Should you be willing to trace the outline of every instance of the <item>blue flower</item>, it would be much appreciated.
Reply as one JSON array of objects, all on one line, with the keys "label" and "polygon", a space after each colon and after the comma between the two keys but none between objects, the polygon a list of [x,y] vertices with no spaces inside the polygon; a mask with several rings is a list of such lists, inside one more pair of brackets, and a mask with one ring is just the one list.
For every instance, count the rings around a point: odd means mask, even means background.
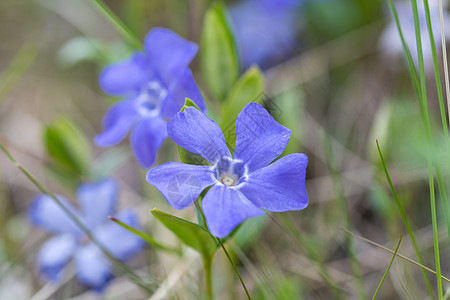
[{"label": "blue flower", "polygon": [[242,65],[245,69],[253,63],[257,64],[264,68],[282,61],[286,55],[293,51],[297,40],[297,34],[300,27],[299,17],[296,14],[296,9],[304,0],[284,0],[280,1],[270,0],[245,0],[230,6],[229,11],[234,27]]},{"label": "blue flower", "polygon": [[[47,195],[39,195],[35,199],[29,211],[29,217],[32,224],[56,235],[45,242],[39,252],[37,260],[40,271],[50,281],[57,282],[61,280],[66,266],[73,256],[75,262],[76,276],[80,282],[101,292],[112,277],[112,264],[97,245],[90,241],[77,226],[53,200]],[[79,211],[67,200],[63,196],[58,196],[59,200],[70,210],[89,228],[91,232],[110,252],[113,256],[122,261],[126,261],[143,248],[144,241],[117,224],[107,219],[114,211],[116,206],[118,191],[117,183],[112,178],[93,183],[82,184],[77,191],[77,197],[80,207]],[[114,217],[133,227],[139,227],[136,215],[130,211],[123,211]]]},{"label": "blue flower", "polygon": [[107,147],[117,144],[131,131],[130,141],[132,149],[137,160],[142,167],[147,168],[154,163],[157,151],[167,136],[166,120],[171,118],[184,104],[186,97],[192,99],[204,111],[205,105],[192,73],[188,66],[196,54],[198,48],[196,44],[183,39],[168,29],[160,28],[155,28],[147,34],[144,44],[144,52],[135,52],[126,60],[107,66],[100,75],[99,80],[100,86],[104,92],[113,96],[125,97],[124,99],[111,107],[106,114],[103,121],[104,131],[95,137],[95,142],[98,146]]},{"label": "blue flower", "polygon": [[182,209],[191,205],[204,189],[211,187],[203,198],[202,205],[208,228],[213,235],[219,237],[227,236],[232,230],[246,219],[264,214],[262,209],[276,212],[300,210],[307,206],[308,200],[305,185],[305,178],[308,159],[306,155],[298,153],[287,155],[272,163],[284,150],[290,138],[290,130],[275,121],[271,115],[258,103],[250,103],[243,108],[236,120],[236,146],[233,158],[227,146],[222,131],[218,125],[197,109],[190,107],[174,116],[168,124],[168,135],[180,146],[191,152],[200,155],[213,165],[192,165],[175,162],[166,163],[149,171],[147,175],[147,181],[156,187],[174,208]]}]

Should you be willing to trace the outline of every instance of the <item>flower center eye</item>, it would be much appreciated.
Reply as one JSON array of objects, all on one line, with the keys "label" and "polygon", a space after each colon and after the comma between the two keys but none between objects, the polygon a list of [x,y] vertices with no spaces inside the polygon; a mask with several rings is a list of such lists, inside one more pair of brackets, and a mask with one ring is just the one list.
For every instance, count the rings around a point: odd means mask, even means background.
[{"label": "flower center eye", "polygon": [[167,91],[160,83],[156,81],[152,81],[142,88],[141,91],[136,100],[136,104],[138,112],[143,116],[153,116],[158,114],[160,110],[162,100],[167,96]]},{"label": "flower center eye", "polygon": [[233,176],[228,175],[221,177],[221,181],[224,185],[229,186],[235,186],[238,181],[238,179]]},{"label": "flower center eye", "polygon": [[221,183],[226,186],[237,186],[245,180],[247,176],[247,168],[245,164],[241,161],[237,160],[233,160],[232,158],[227,157],[223,157],[215,164],[213,168],[214,168],[217,181]]}]

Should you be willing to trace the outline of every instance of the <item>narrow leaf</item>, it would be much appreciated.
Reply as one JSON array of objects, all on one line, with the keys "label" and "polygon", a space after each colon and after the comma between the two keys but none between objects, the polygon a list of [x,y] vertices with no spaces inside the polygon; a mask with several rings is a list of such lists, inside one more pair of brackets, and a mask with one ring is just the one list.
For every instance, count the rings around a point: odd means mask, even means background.
[{"label": "narrow leaf", "polygon": [[217,99],[222,101],[229,90],[237,79],[239,74],[239,68],[238,57],[233,35],[230,29],[228,18],[225,7],[222,3],[213,3],[206,13],[203,25],[203,29],[201,43],[201,64],[203,77],[208,87],[211,94]]},{"label": "narrow leaf", "polygon": [[91,163],[91,156],[89,144],[86,138],[76,126],[65,117],[61,117],[44,128],[44,142],[47,152],[55,164],[68,170],[80,176],[86,174]]},{"label": "narrow leaf", "polygon": [[258,67],[255,66],[248,69],[235,84],[230,91],[224,103],[222,122],[222,127],[224,130],[226,141],[230,148],[234,148],[235,141],[236,137],[235,132],[235,121],[237,116],[244,106],[250,102],[256,102],[265,89],[265,82],[263,74]]},{"label": "narrow leaf", "polygon": [[162,224],[176,235],[183,243],[199,252],[204,258],[208,258],[212,257],[217,250],[218,246],[214,237],[204,228],[198,225],[193,223],[171,215],[170,215],[155,208],[151,210],[152,215],[158,219]]},{"label": "narrow leaf", "polygon": [[174,252],[180,254],[180,249],[171,248],[163,245],[158,242],[152,237],[146,233],[142,231],[132,227],[122,222],[116,218],[110,216],[109,219],[122,227],[132,233],[136,235],[145,241],[149,244],[154,246],[162,250],[169,252]]},{"label": "narrow leaf", "polygon": [[382,278],[372,299],[373,300],[375,299],[385,279],[386,278],[389,271],[399,248],[400,244],[402,240],[402,236],[401,236],[398,242],[397,246],[393,255],[388,266],[388,267],[385,272]]}]

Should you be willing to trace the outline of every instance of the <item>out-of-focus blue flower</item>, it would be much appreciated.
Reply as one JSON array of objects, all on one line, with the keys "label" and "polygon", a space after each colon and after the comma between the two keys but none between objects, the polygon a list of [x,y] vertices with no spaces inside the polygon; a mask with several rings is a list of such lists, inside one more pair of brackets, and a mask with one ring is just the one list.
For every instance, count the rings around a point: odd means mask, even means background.
[{"label": "out-of-focus blue flower", "polygon": [[168,29],[160,28],[154,28],[147,34],[144,44],[144,52],[135,52],[126,60],[107,66],[100,75],[99,80],[100,86],[105,93],[115,96],[119,96],[125,99],[112,106],[107,112],[103,121],[104,131],[95,137],[95,142],[98,146],[107,147],[119,143],[131,129],[130,143],[135,156],[140,165],[145,168],[149,167],[154,163],[157,151],[167,136],[166,120],[171,118],[184,104],[186,97],[192,99],[204,111],[205,105],[192,73],[188,66],[196,54],[198,49],[197,45],[180,37]]},{"label": "out-of-focus blue flower", "polygon": [[297,35],[300,25],[299,19],[296,13],[296,8],[305,0],[284,0],[280,1],[270,0],[245,0],[232,5],[229,9],[230,14],[234,27],[242,65],[245,68],[254,63],[258,64],[263,68],[279,62],[292,51],[297,41]]},{"label": "out-of-focus blue flower", "polygon": [[169,162],[150,170],[147,175],[147,181],[156,187],[174,208],[182,209],[191,205],[204,189],[211,186],[203,199],[202,205],[209,230],[214,236],[223,237],[229,234],[232,230],[246,219],[264,214],[262,209],[276,212],[300,210],[307,206],[308,200],[305,184],[305,178],[308,159],[306,155],[298,153],[287,155],[272,163],[284,150],[290,138],[290,130],[275,121],[271,115],[258,103],[250,103],[243,108],[236,120],[236,145],[233,159],[227,146],[222,131],[218,125],[197,109],[190,107],[174,116],[168,124],[168,135],[180,146],[191,152],[200,155],[213,165],[212,166],[183,164],[178,162]]},{"label": "out-of-focus blue flower", "polygon": [[[82,283],[101,292],[107,283],[112,277],[112,267],[111,263],[98,246],[91,242],[77,226],[53,200],[47,195],[38,195],[29,210],[29,218],[33,224],[56,235],[44,243],[38,254],[38,265],[41,273],[45,275],[48,280],[55,282],[61,280],[66,266],[72,257],[74,258],[77,279]],[[145,243],[138,237],[107,218],[114,213],[117,201],[118,191],[117,183],[112,178],[93,183],[82,184],[77,191],[77,197],[80,208],[76,209],[68,200],[61,196],[57,198],[86,225],[101,244],[107,248],[113,256],[122,261],[126,261],[142,249]],[[117,219],[133,227],[139,227],[136,215],[132,212],[127,210],[115,215]]]},{"label": "out-of-focus blue flower", "polygon": [[[414,19],[411,1],[398,1],[394,3],[397,11],[401,27],[406,42],[411,52],[412,57],[417,67],[418,63],[418,58],[415,33]],[[402,44],[395,21],[392,16],[392,20],[381,36],[379,46],[384,55],[389,58],[397,57],[403,54],[403,49]],[[418,9],[418,13],[420,28],[424,61],[431,61],[432,55],[427,25],[424,5],[423,1],[417,1]],[[435,43],[438,48],[441,44],[440,16],[439,11],[438,0],[428,0],[429,5],[431,21]],[[444,15],[444,22],[448,24],[450,16],[444,8],[443,17]],[[450,31],[447,30],[445,34],[446,39],[450,38]]]}]

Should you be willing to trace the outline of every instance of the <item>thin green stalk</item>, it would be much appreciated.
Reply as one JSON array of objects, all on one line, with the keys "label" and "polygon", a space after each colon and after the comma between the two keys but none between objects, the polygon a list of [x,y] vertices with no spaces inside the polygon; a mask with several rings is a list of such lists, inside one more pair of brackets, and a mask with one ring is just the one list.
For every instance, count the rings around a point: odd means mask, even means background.
[{"label": "thin green stalk", "polygon": [[204,273],[206,290],[207,298],[208,300],[212,300],[213,298],[212,279],[212,258],[208,258],[204,257],[203,259]]},{"label": "thin green stalk", "polygon": [[[237,268],[228,252],[224,246],[220,238],[216,238],[216,239],[220,245],[223,250],[233,269],[239,279],[242,286],[248,299],[251,300],[251,299],[250,295],[242,278]],[[197,213],[199,213],[200,214],[204,224],[206,225],[206,220],[202,209],[200,205],[197,200],[194,202],[197,208]],[[205,270],[206,272],[206,268],[205,266]]]},{"label": "thin green stalk", "polygon": [[[432,26],[430,13],[428,0],[424,0],[424,4],[427,24],[430,42],[436,86],[438,97],[439,106],[441,115],[441,121],[445,139],[448,147],[450,150],[450,141],[448,131],[448,125],[443,96],[441,80],[438,64],[435,41]],[[447,227],[447,233],[450,240],[450,216],[449,207],[445,184],[445,183],[437,166],[436,170],[439,188],[443,205],[445,218]]]},{"label": "thin green stalk", "polygon": [[226,256],[233,268],[235,272],[238,277],[241,284],[244,290],[248,300],[251,300],[251,297],[243,280],[237,268],[228,252],[222,242],[219,238],[216,238],[218,242],[223,250]]},{"label": "thin green stalk", "polygon": [[376,291],[375,292],[373,298],[372,296],[372,300],[374,300],[378,294],[381,288],[381,287],[385,280],[393,262],[395,257],[397,254],[400,244],[402,240],[402,235],[399,240],[396,248],[394,253],[386,270],[378,286]]},{"label": "thin green stalk", "polygon": [[[448,68],[445,33],[443,15],[443,7],[442,0],[439,0],[438,2],[440,18],[441,42],[442,50],[442,54],[444,70],[445,85],[447,105],[449,116],[450,114],[450,85]],[[447,233],[450,240],[450,209],[447,198],[441,198],[447,200],[447,201],[443,201],[444,210],[447,226]],[[438,182],[439,186],[442,185]],[[447,140],[450,142],[450,140],[448,138]],[[438,178],[439,181],[439,175]]]},{"label": "thin green stalk", "polygon": [[[411,0],[413,10],[416,41],[419,63],[419,71],[422,95],[423,108],[425,109],[427,119],[426,126],[429,133],[430,145],[434,145],[432,137],[428,112],[428,108],[426,86],[426,80],[424,66],[422,45],[420,27],[417,4],[417,0]],[[436,269],[438,276],[437,280],[438,294],[439,299],[443,299],[442,281],[440,276],[441,274],[440,260],[437,227],[435,196],[434,185],[434,175],[433,166],[431,158],[428,158],[429,180],[431,214],[432,218],[433,234],[434,246]],[[443,189],[446,187],[440,187]]]},{"label": "thin green stalk", "polygon": [[319,256],[316,249],[304,238],[302,234],[297,231],[291,219],[287,216],[283,214],[280,214],[279,217],[282,221],[287,231],[291,236],[300,248],[306,247],[305,248],[308,255],[317,266],[319,270],[319,273],[323,280],[330,290],[333,295],[335,299],[344,299],[341,288],[336,283]]},{"label": "thin green stalk", "polygon": [[101,0],[91,0],[98,9],[116,28],[128,41],[135,49],[141,49],[142,47],[140,39],[132,32],[114,12]]},{"label": "thin green stalk", "polygon": [[[353,225],[351,221],[349,208],[345,199],[344,188],[340,175],[334,154],[328,137],[325,132],[322,132],[322,140],[325,151],[326,161],[327,159],[327,164],[333,179],[333,185],[340,204],[342,210],[345,215],[346,220],[346,225],[347,229],[351,230]],[[350,265],[352,271],[353,277],[358,295],[360,299],[368,299],[368,296],[364,286],[364,283],[362,277],[362,273],[360,264],[355,254],[356,250],[355,249],[354,243],[352,238],[348,236],[345,236],[345,243],[346,249],[349,255]]]},{"label": "thin green stalk", "polygon": [[[379,244],[363,237],[357,235],[341,227],[338,227],[338,229],[342,230],[354,237],[372,245],[379,248],[392,254],[394,254],[394,251]],[[396,256],[423,269],[425,271],[427,271],[435,275],[437,275],[436,271],[432,270],[432,269],[401,254],[397,253]],[[450,279],[446,278],[446,277],[441,275],[441,278],[445,281],[450,283]]]},{"label": "thin green stalk", "polygon": [[441,81],[438,64],[436,50],[436,46],[434,38],[429,7],[428,0],[424,0],[424,4],[427,24],[430,42],[433,62],[433,66],[435,78],[439,104],[441,116],[441,120],[444,134],[447,140],[449,139],[448,130],[448,124],[446,115],[445,110],[445,106],[443,98],[442,88]]},{"label": "thin green stalk", "polygon": [[2,73],[0,79],[0,104],[12,88],[25,72],[31,65],[36,57],[37,53],[37,49],[32,45],[26,42],[20,49],[6,68]]},{"label": "thin green stalk", "polygon": [[438,0],[439,11],[440,17],[441,42],[442,49],[442,53],[444,68],[444,73],[446,92],[447,105],[449,116],[450,114],[450,84],[448,68],[447,56],[446,45],[446,40],[444,24],[443,13],[443,5],[442,0]]},{"label": "thin green stalk", "polygon": [[[419,64],[420,84],[418,79],[409,49],[405,41],[398,17],[398,15],[392,0],[388,0],[395,19],[405,53],[407,58],[409,69],[418,98],[423,120],[430,146],[434,145],[428,111],[428,110],[425,75],[424,68],[423,55],[417,6],[416,0],[411,0],[414,18],[414,22],[416,37],[416,42]],[[437,272],[440,273],[440,267],[439,250],[437,236],[437,228],[436,211],[431,211],[432,218],[434,243],[435,253],[435,257]],[[428,158],[429,179],[430,195],[430,205],[431,209],[435,208],[434,180],[433,171],[433,165],[430,158]],[[439,299],[442,299],[442,283],[440,277],[438,277],[438,293]],[[434,298],[431,286],[426,286],[431,297]],[[437,168],[437,175],[440,177],[439,165]],[[445,186],[439,186],[441,191],[445,190]]]},{"label": "thin green stalk", "polygon": [[155,240],[155,239],[146,233],[130,226],[122,222],[116,218],[114,217],[108,217],[110,220],[125,228],[127,230],[138,236],[147,242],[147,243],[167,252],[175,253],[179,255],[181,255],[181,249],[179,248],[174,248],[167,246],[163,245]]},{"label": "thin green stalk", "polygon": [[[412,229],[410,225],[404,209],[392,181],[386,166],[385,162],[378,140],[376,142],[378,151],[384,172],[392,193],[398,209],[409,235],[415,252],[419,261],[423,266],[423,260],[415,237]],[[424,270],[422,270],[422,274],[429,293],[434,299],[434,295],[432,287],[428,277]]]},{"label": "thin green stalk", "polygon": [[25,168],[12,156],[2,144],[0,144],[0,148],[8,158],[29,180],[43,193],[51,197],[52,200],[57,204],[59,208],[63,210],[66,215],[75,223],[92,242],[96,244],[107,257],[117,266],[134,282],[146,291],[151,292],[150,288],[139,276],[135,274],[133,270],[123,263],[114,257],[104,245],[97,240],[97,239],[90,231],[83,222],[76,217],[74,213],[69,210],[59,199],[44,186]]}]

